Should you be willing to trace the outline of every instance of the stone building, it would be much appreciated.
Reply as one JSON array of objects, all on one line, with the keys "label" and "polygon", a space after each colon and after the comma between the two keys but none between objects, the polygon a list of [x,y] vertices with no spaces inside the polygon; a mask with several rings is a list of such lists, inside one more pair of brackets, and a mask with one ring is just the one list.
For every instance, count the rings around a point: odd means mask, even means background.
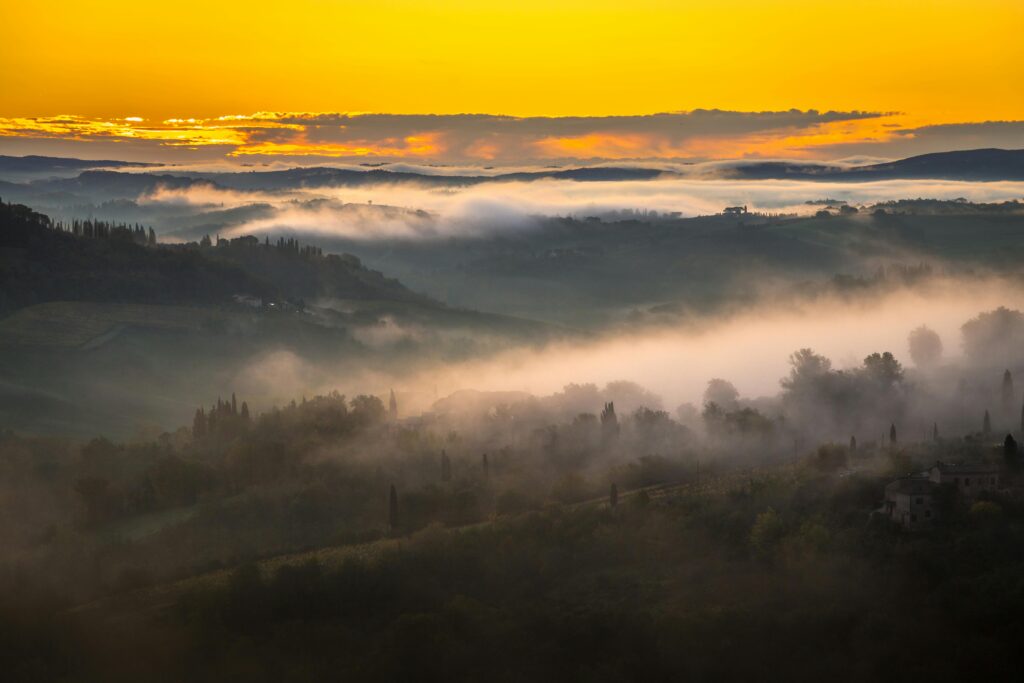
[{"label": "stone building", "polygon": [[913,530],[927,527],[938,518],[935,491],[938,485],[925,476],[915,475],[895,480],[886,486],[883,511],[889,519],[908,529]]},{"label": "stone building", "polygon": [[968,499],[973,498],[985,491],[993,491],[998,489],[1000,482],[1000,466],[993,464],[978,463],[960,464],[946,463],[939,461],[927,472],[929,481],[939,485],[948,484],[954,485],[957,489],[958,493]]}]

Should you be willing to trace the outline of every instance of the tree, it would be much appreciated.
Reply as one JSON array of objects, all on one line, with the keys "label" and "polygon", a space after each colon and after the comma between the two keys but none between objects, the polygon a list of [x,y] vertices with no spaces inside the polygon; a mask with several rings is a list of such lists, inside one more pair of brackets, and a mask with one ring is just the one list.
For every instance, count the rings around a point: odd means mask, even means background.
[{"label": "tree", "polygon": [[390,389],[389,406],[389,418],[393,421],[397,420],[398,416],[398,409],[397,400],[394,391]]},{"label": "tree", "polygon": [[612,482],[610,487],[609,500],[609,504],[612,509],[617,508],[618,498],[618,491],[616,483]]},{"label": "tree", "polygon": [[1012,375],[1009,369],[1006,369],[1003,376],[1001,392],[1002,396],[1003,415],[1007,416],[1011,415],[1013,409],[1014,397],[1014,391]]},{"label": "tree", "polygon": [[243,401],[241,407],[240,411],[240,415],[242,419],[246,423],[250,421],[250,415],[248,406],[246,401]]},{"label": "tree", "polygon": [[890,428],[889,435],[890,444],[894,446],[897,442],[897,435],[895,425],[896,424],[892,423]]},{"label": "tree", "polygon": [[839,445],[828,443],[819,446],[814,460],[814,464],[819,470],[826,471],[835,471],[846,467],[847,463],[847,452]]},{"label": "tree", "polygon": [[903,378],[903,370],[900,364],[889,351],[881,354],[874,353],[866,357],[863,362],[865,376],[882,387],[889,388],[901,382]]},{"label": "tree", "polygon": [[207,418],[202,408],[197,408],[194,417],[192,431],[193,440],[200,440],[207,434]]},{"label": "tree", "polygon": [[715,403],[726,411],[734,407],[739,397],[739,393],[733,384],[723,379],[717,378],[713,378],[708,383],[703,395],[703,404]]},{"label": "tree", "polygon": [[1008,467],[1015,470],[1019,467],[1020,461],[1018,445],[1016,441],[1012,435],[1008,433],[1004,439],[1003,450],[1004,459]]},{"label": "tree", "polygon": [[814,353],[811,349],[805,348],[791,354],[789,361],[791,368],[789,376],[780,381],[783,387],[788,392],[797,394],[802,393],[811,388],[821,377],[826,376],[831,372],[831,361],[825,357]]},{"label": "tree", "polygon": [[488,481],[489,478],[489,464],[488,457],[487,453],[482,453],[482,464],[483,478]]},{"label": "tree", "polygon": [[399,506],[397,493],[394,484],[391,484],[389,494],[388,526],[390,531],[396,531],[399,525]]},{"label": "tree", "polygon": [[609,402],[604,405],[600,418],[603,440],[608,444],[619,436],[619,426],[615,412],[614,402]]},{"label": "tree", "polygon": [[849,448],[851,452],[857,450],[857,441],[855,437],[856,436],[851,435],[849,443]]},{"label": "tree", "polygon": [[987,436],[991,434],[991,420],[989,411],[985,409],[983,420],[983,424],[982,433]]},{"label": "tree", "polygon": [[933,441],[938,443],[939,439],[939,432],[937,427],[937,423],[933,423]]},{"label": "tree", "polygon": [[360,395],[355,397],[350,401],[353,417],[359,422],[365,425],[371,425],[383,422],[385,415],[385,409],[382,401],[377,396]]},{"label": "tree", "polygon": [[917,368],[927,368],[934,367],[941,358],[943,347],[941,339],[935,331],[925,326],[920,326],[909,333],[908,340],[909,351],[912,360]]},{"label": "tree", "polygon": [[1019,311],[1001,307],[992,311],[983,313],[965,323],[961,328],[964,350],[968,358],[980,364],[990,367],[996,363],[1010,365],[1020,357],[1019,349],[1024,343],[1024,315]]}]

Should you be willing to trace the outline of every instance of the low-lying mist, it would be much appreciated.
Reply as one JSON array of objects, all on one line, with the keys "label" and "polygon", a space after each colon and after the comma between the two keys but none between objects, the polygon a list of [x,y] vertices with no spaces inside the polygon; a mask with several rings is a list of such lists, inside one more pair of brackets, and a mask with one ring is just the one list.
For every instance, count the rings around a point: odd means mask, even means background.
[{"label": "low-lying mist", "polygon": [[[929,180],[892,180],[862,183],[773,180],[748,181],[668,178],[642,181],[583,182],[547,179],[530,182],[501,182],[443,187],[417,185],[413,183],[269,192],[243,192],[204,185],[174,189],[163,188],[138,198],[142,206],[174,205],[191,207],[196,212],[243,207],[252,204],[270,204],[271,213],[225,225],[224,236],[292,232],[363,240],[485,235],[521,229],[535,216],[569,215],[579,217],[633,210],[686,217],[719,213],[724,206],[745,205],[752,212],[811,214],[821,207],[810,203],[827,199],[861,205],[906,198],[963,199],[976,202],[1008,201],[1024,196],[1024,182],[976,182]],[[369,205],[403,208],[383,216]]]},{"label": "low-lying mist", "polygon": [[[935,331],[943,342],[943,365],[963,362],[961,326],[979,313],[1020,302],[1024,287],[1012,280],[938,278],[916,287],[858,297],[826,296],[810,301],[789,300],[762,304],[739,312],[701,317],[678,325],[658,325],[625,329],[533,347],[519,347],[488,357],[453,363],[429,362],[399,375],[380,368],[353,374],[349,367],[337,372],[321,364],[311,364],[288,351],[261,357],[241,372],[236,385],[248,395],[277,396],[280,401],[337,389],[348,394],[370,391],[384,396],[391,387],[402,394],[409,411],[429,410],[434,400],[462,390],[527,392],[539,396],[552,394],[573,383],[606,384],[620,379],[637,383],[659,395],[663,406],[670,410],[683,402],[698,405],[710,378],[725,378],[734,384],[742,396],[750,398],[774,396],[779,390],[779,380],[789,372],[789,354],[806,347],[830,359],[836,369],[855,368],[871,353],[889,351],[906,366],[913,367],[908,351],[908,333],[922,324]],[[1016,358],[992,358],[992,365],[1011,365]],[[390,329],[385,336],[393,342],[401,337],[401,330]]]}]

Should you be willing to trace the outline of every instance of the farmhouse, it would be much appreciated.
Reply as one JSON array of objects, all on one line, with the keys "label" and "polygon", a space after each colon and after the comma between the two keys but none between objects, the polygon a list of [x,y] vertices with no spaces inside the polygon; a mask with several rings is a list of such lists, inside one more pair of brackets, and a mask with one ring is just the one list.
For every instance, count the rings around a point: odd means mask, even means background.
[{"label": "farmhouse", "polygon": [[938,518],[935,496],[935,491],[938,485],[925,476],[913,475],[895,480],[886,486],[883,511],[889,519],[911,530],[927,527]]},{"label": "farmhouse", "polygon": [[939,461],[927,472],[929,480],[939,485],[950,484],[955,486],[959,494],[967,498],[973,498],[985,491],[993,491],[998,488],[1000,480],[1000,466],[993,464],[976,463],[964,464],[952,464]]},{"label": "farmhouse", "polygon": [[955,488],[958,496],[970,501],[983,492],[997,490],[1000,483],[1000,466],[993,464],[977,463],[955,464],[938,461],[931,469],[892,481],[885,488],[885,501],[881,511],[887,518],[910,530],[925,528],[938,519],[937,493],[940,487]]}]

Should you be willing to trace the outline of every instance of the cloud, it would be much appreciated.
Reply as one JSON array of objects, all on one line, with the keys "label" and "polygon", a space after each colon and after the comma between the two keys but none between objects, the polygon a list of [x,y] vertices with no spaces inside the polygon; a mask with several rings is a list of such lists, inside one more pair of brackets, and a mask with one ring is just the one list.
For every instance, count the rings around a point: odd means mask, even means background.
[{"label": "cloud", "polygon": [[786,152],[797,157],[813,157],[812,149],[853,139],[892,137],[896,132],[885,124],[893,115],[876,112],[799,111],[745,112],[715,110],[697,110],[634,116],[518,117],[480,114],[420,115],[268,112],[201,119],[183,117],[154,122],[135,117],[99,119],[71,115],[48,117],[0,118],[0,140],[35,140],[39,145],[73,141],[113,147],[149,143],[153,160],[183,148],[199,153],[214,146],[237,159],[306,158],[376,160],[417,160],[503,164],[574,159],[695,159],[775,155]]},{"label": "cloud", "polygon": [[823,146],[817,150],[822,153],[837,153],[874,155],[882,153],[890,158],[911,156],[957,149],[1001,148],[1010,149],[1024,149],[1024,121],[989,121],[973,123],[954,123],[893,129],[893,133],[884,140],[852,140],[842,144]]}]

